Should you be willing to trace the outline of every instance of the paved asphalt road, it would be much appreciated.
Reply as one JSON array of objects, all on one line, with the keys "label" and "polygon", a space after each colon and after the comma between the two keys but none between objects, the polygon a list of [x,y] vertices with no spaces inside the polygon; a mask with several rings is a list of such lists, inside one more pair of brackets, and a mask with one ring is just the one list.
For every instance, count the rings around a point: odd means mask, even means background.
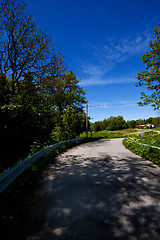
[{"label": "paved asphalt road", "polygon": [[28,234],[27,240],[81,240],[85,239],[90,240],[114,240],[118,239],[127,240],[149,240],[160,239],[160,168],[152,163],[141,158],[133,154],[122,146],[122,139],[114,139],[112,140],[101,140],[94,142],[80,145],[60,155],[55,163],[51,165],[41,181],[39,189],[36,194],[39,204],[35,213],[32,234]]}]

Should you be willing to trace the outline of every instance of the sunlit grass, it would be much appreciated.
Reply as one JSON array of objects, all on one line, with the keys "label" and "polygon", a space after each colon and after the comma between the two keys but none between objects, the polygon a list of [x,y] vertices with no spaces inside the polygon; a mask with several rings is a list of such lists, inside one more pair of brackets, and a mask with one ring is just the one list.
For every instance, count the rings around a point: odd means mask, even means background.
[{"label": "sunlit grass", "polygon": [[[96,132],[94,131],[92,131],[92,138],[100,138],[107,139],[112,138],[110,139],[115,138],[123,138],[128,137],[134,135],[132,136],[136,136],[141,135],[142,129],[122,129],[124,130],[109,131],[105,130]],[[153,130],[147,129],[143,129],[143,132],[148,132]],[[80,136],[81,137],[86,137],[86,135],[84,131]],[[90,132],[88,132],[88,136],[90,137]]]}]

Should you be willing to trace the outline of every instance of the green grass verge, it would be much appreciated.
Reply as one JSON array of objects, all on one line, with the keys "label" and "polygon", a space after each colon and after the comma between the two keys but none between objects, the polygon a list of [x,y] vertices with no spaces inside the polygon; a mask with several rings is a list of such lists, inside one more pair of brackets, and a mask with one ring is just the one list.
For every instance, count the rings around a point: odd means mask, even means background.
[{"label": "green grass verge", "polygon": [[[151,161],[160,166],[160,149],[156,149],[151,147],[152,146],[160,147],[160,134],[157,133],[152,131],[147,131],[149,132],[144,132],[143,138],[141,135],[133,136],[123,140],[123,143],[125,147],[134,153],[146,159]],[[149,146],[145,146],[137,144],[139,143],[146,144],[151,145]]]},{"label": "green grass verge", "polygon": [[[101,139],[99,138],[106,139],[119,138],[123,138],[127,137],[131,135],[137,135],[141,134],[141,131],[143,130],[131,129],[122,129],[124,130],[109,131],[103,130],[105,131],[92,132],[92,137],[96,139],[96,138]],[[81,137],[85,137],[86,135],[87,134],[83,133],[79,136]],[[88,134],[90,137],[90,132]],[[148,131],[150,130],[146,130],[144,131]]]}]

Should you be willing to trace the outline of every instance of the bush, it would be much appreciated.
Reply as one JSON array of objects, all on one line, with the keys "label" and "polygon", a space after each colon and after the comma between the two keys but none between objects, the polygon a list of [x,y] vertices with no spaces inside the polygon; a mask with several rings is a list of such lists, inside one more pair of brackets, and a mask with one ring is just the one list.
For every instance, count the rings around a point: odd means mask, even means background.
[{"label": "bush", "polygon": [[[129,138],[123,140],[123,143],[125,147],[134,153],[146,159],[151,161],[160,166],[160,149],[153,148],[150,146],[160,146],[160,137],[157,133],[151,132],[146,132],[143,138],[139,137]],[[137,143],[141,143],[151,145],[149,146],[144,146]]]}]

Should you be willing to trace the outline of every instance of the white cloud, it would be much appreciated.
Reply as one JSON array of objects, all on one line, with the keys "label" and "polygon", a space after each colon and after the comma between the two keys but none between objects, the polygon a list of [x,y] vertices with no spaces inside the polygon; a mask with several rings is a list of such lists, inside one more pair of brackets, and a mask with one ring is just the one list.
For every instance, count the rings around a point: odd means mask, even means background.
[{"label": "white cloud", "polygon": [[108,38],[105,43],[101,43],[93,44],[92,42],[88,43],[88,50],[90,53],[90,61],[83,62],[81,65],[81,70],[83,78],[80,84],[83,86],[100,85],[104,85],[122,83],[126,83],[135,82],[135,78],[130,77],[118,78],[111,78],[106,75],[112,70],[116,68],[118,64],[128,61],[133,57],[137,55],[141,57],[149,47],[149,41],[152,37],[150,33],[146,31],[142,34],[138,34],[126,37],[120,38]]},{"label": "white cloud", "polygon": [[84,65],[83,67],[83,71],[86,75],[93,76],[95,77],[93,78],[97,77],[95,78],[99,77],[103,76],[103,75],[105,71],[101,68],[103,67],[93,64],[87,64],[89,65]]},{"label": "white cloud", "polygon": [[92,77],[94,78],[89,78],[81,80],[80,83],[81,86],[95,86],[115,84],[119,84],[130,83],[135,82],[135,79],[130,77],[126,78],[128,77],[124,78],[105,78],[99,79],[101,78],[96,78]]},{"label": "white cloud", "polygon": [[[149,41],[152,37],[150,33],[146,32],[142,33],[144,34],[137,34],[134,36],[124,37],[119,39],[115,38],[111,38],[106,40],[106,41],[98,50],[98,47],[94,47],[95,52],[93,53],[98,56],[103,59],[100,59],[107,62],[112,61],[117,63],[118,62],[122,62],[129,58],[138,54],[143,54],[149,46]],[[97,53],[96,51],[97,49]]]}]

